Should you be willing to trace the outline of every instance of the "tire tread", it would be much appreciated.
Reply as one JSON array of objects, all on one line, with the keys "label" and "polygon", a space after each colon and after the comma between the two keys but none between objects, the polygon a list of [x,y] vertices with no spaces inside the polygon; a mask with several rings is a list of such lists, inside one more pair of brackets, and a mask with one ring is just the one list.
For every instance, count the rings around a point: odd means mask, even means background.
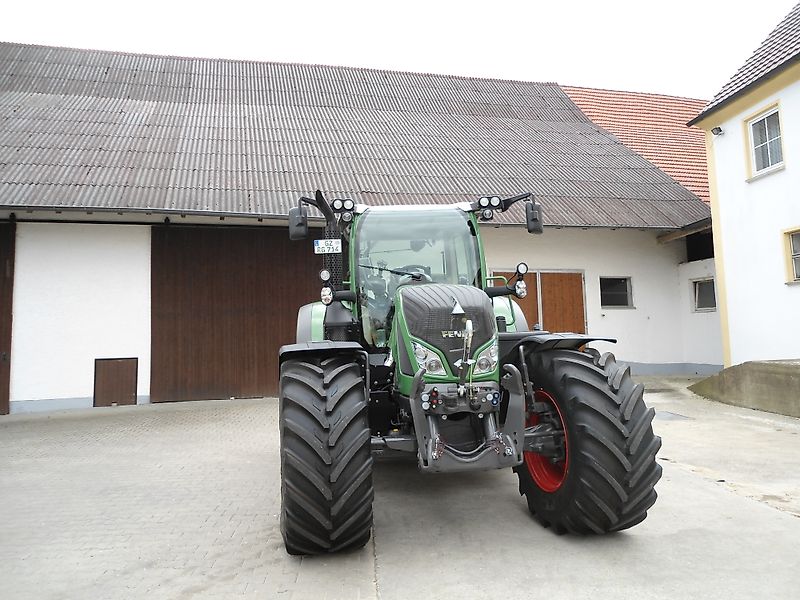
[{"label": "tire tread", "polygon": [[323,359],[294,359],[285,361],[281,369],[280,413],[282,496],[281,529],[287,551],[291,554],[320,554],[361,547],[369,540],[373,518],[372,508],[373,492],[369,426],[367,412],[367,394],[361,368],[345,356]]},{"label": "tire tread", "polygon": [[644,404],[644,386],[633,382],[628,365],[619,365],[613,355],[588,348],[584,350],[550,350],[530,354],[528,367],[535,389],[543,388],[556,399],[561,409],[573,423],[572,436],[579,439],[568,439],[569,462],[565,484],[552,495],[537,487],[524,463],[514,469],[518,472],[520,494],[525,495],[531,513],[546,526],[580,534],[604,533],[623,530],[642,522],[658,497],[654,487],[661,477],[662,469],[655,459],[662,442],[653,432],[652,423],[655,411]]}]

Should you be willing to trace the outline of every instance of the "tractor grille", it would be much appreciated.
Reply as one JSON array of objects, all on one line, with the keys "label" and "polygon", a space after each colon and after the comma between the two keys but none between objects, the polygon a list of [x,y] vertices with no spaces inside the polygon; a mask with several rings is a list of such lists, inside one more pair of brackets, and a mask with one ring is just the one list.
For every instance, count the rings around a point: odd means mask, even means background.
[{"label": "tractor grille", "polygon": [[[334,290],[342,289],[342,281],[344,277],[343,260],[343,256],[345,249],[343,239],[343,250],[342,254],[335,253],[323,254],[323,268],[327,270],[331,273],[331,282]],[[325,229],[325,239],[342,239],[337,223],[327,223]]]},{"label": "tractor grille", "polygon": [[[474,331],[472,346],[473,351],[490,340],[495,335],[495,320],[491,302],[485,292],[472,286],[439,284],[407,285],[400,288],[404,315],[411,334],[443,352],[451,367],[455,371],[454,363],[462,357],[463,338],[445,336],[442,332],[463,331],[467,318],[472,320]],[[462,318],[451,315],[455,298],[466,313]]]}]

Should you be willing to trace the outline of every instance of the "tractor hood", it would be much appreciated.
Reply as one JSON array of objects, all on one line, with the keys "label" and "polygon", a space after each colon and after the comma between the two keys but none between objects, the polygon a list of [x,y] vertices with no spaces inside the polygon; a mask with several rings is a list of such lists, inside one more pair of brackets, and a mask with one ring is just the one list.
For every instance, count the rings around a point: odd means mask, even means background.
[{"label": "tractor hood", "polygon": [[411,335],[440,350],[446,358],[452,371],[456,371],[455,362],[461,358],[464,344],[463,336],[466,320],[472,321],[474,331],[472,345],[473,352],[488,343],[496,335],[496,325],[492,304],[485,292],[473,286],[445,284],[418,284],[401,286],[397,293],[400,297],[404,320]]}]

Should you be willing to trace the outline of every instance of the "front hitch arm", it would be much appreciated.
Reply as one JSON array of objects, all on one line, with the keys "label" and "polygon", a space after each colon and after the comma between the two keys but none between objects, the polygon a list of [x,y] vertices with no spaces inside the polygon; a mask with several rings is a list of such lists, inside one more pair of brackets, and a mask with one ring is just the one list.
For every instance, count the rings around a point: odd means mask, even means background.
[{"label": "front hitch arm", "polygon": [[521,462],[525,436],[526,402],[522,377],[518,368],[511,363],[503,364],[503,369],[506,373],[501,380],[501,384],[509,393],[508,409],[506,415],[506,420],[501,431],[510,437],[514,444],[514,452],[517,463]]}]

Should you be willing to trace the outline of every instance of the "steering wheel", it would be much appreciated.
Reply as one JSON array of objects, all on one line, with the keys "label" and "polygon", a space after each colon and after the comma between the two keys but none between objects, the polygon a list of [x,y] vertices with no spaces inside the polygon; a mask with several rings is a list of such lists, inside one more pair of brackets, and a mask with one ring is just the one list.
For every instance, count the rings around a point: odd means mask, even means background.
[{"label": "steering wheel", "polygon": [[[405,285],[411,285],[425,283],[432,283],[433,281],[430,275],[424,270],[428,269],[422,265],[406,265],[395,270],[404,271],[415,274],[413,278],[411,275],[401,275],[396,285],[390,287],[390,296],[393,297],[397,289]],[[418,276],[420,278],[414,278]]]},{"label": "steering wheel", "polygon": [[[412,281],[421,281],[427,283],[429,283],[433,281],[429,273],[430,268],[423,265],[415,264],[409,264],[398,268],[397,270],[402,271],[418,274],[421,276],[421,280],[417,280],[412,278]],[[410,276],[402,276],[405,278]]]}]

